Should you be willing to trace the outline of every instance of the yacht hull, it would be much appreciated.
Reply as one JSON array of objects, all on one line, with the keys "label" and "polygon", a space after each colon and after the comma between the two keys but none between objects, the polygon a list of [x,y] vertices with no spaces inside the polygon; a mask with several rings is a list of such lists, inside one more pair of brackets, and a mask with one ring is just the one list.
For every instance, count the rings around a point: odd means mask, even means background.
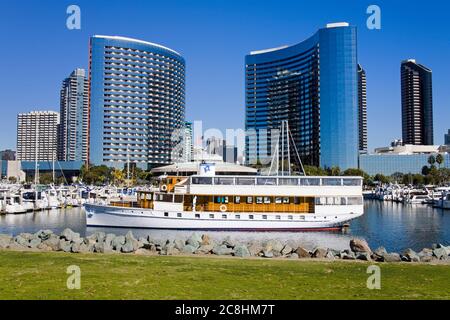
[{"label": "yacht hull", "polygon": [[[227,218],[222,218],[224,212],[189,212],[183,211],[179,212],[163,211],[158,211],[149,209],[116,207],[101,205],[85,204],[86,216],[86,225],[93,227],[110,227],[133,228],[193,230],[216,230],[239,231],[314,231],[337,230],[341,229],[349,221],[362,215],[362,213],[351,213],[345,214],[321,216],[316,214],[285,214],[249,213],[232,213],[227,214]],[[238,219],[234,218],[237,214],[241,217]],[[249,218],[253,215],[253,219]]]}]

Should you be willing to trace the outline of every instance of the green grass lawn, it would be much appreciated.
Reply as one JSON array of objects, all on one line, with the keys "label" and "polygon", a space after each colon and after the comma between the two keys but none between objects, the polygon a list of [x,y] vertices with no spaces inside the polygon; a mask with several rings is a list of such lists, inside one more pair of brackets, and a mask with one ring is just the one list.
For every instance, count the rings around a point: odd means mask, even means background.
[{"label": "green grass lawn", "polygon": [[[378,264],[381,268],[381,290],[370,290],[366,288],[366,281],[369,275],[365,272],[371,263],[338,261],[334,262],[293,260],[243,259],[237,258],[162,256],[111,255],[20,252],[0,251],[0,299],[450,299],[450,265],[412,264],[403,263],[391,264]],[[81,267],[81,290],[68,290],[66,284],[67,279],[66,268],[72,264]]]}]

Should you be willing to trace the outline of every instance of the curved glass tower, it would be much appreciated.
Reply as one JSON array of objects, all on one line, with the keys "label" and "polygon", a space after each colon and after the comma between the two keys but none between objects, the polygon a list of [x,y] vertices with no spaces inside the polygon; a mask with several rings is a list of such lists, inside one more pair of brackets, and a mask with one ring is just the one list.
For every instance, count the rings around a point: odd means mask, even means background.
[{"label": "curved glass tower", "polygon": [[93,36],[90,40],[90,117],[89,158],[91,163],[96,165],[105,164],[109,166],[122,167],[129,161],[144,169],[171,163],[171,151],[177,143],[172,137],[175,131],[183,128],[185,113],[185,62],[182,56],[174,50],[152,43],[123,37],[101,36]]},{"label": "curved glass tower", "polygon": [[[356,28],[344,23],[335,23],[321,29],[311,37],[296,45],[252,52],[246,56],[246,124],[247,135],[246,140],[246,164],[269,163],[274,147],[274,138],[273,131],[279,129],[283,120],[287,120],[296,147],[304,164],[326,167],[338,166],[342,169],[358,167],[359,132],[358,123],[358,90]],[[291,154],[296,149],[291,146]]]}]

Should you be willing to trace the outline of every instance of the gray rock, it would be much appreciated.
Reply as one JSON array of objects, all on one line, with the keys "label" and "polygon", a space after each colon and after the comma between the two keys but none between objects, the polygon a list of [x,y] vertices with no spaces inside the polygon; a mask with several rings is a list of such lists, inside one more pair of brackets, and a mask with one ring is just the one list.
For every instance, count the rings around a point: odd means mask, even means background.
[{"label": "gray rock", "polygon": [[44,244],[50,247],[53,251],[57,251],[61,250],[60,247],[60,241],[59,237],[53,234],[46,240],[42,242],[44,243]]},{"label": "gray rock", "polygon": [[442,248],[437,248],[433,250],[433,256],[440,260],[446,260],[448,256],[446,251],[445,249],[441,247]]},{"label": "gray rock", "polygon": [[228,247],[229,248],[233,248],[237,245],[236,241],[232,239],[228,236],[225,240],[222,241],[222,245],[224,245]]},{"label": "gray rock", "polygon": [[335,255],[334,254],[331,250],[327,250],[327,252],[325,256],[326,259],[335,259]]},{"label": "gray rock", "polygon": [[79,253],[80,251],[81,244],[79,243],[72,243],[71,248],[71,252],[75,253]]},{"label": "gray rock", "polygon": [[71,242],[67,240],[63,239],[60,239],[59,245],[59,249],[62,251],[67,252],[71,252]]},{"label": "gray rock", "polygon": [[341,258],[345,260],[356,260],[356,256],[354,252],[352,251],[343,251],[341,254]]},{"label": "gray rock", "polygon": [[113,247],[113,240],[115,239],[116,235],[111,233],[109,233],[105,236],[104,243],[107,245],[111,247]]},{"label": "gray rock", "polygon": [[29,233],[20,233],[19,236],[29,241],[30,240],[33,238],[33,234]]},{"label": "gray rock", "polygon": [[75,232],[68,228],[67,228],[65,229],[64,229],[60,236],[61,239],[64,239],[71,242],[75,242],[80,243],[81,240],[80,235],[80,234]]},{"label": "gray rock", "polygon": [[40,238],[36,238],[38,239],[31,239],[28,245],[31,248],[37,248],[38,245],[42,243],[40,242],[42,242]]},{"label": "gray rock", "polygon": [[294,252],[295,253],[291,253],[288,257],[291,259],[298,259],[299,258],[298,254]]},{"label": "gray rock", "polygon": [[9,246],[14,240],[12,236],[4,234],[0,234],[0,249],[4,249],[9,248]]},{"label": "gray rock", "polygon": [[[83,243],[79,245],[78,250],[79,253],[86,253],[90,252],[88,245],[84,243]],[[72,249],[73,251],[73,247],[72,245]]]},{"label": "gray rock", "polygon": [[198,254],[207,254],[211,252],[213,250],[214,246],[210,244],[204,244],[206,245],[202,245],[193,253]]},{"label": "gray rock", "polygon": [[124,236],[116,236],[112,241],[112,248],[115,250],[120,252],[123,245],[125,244],[126,240]]},{"label": "gray rock", "polygon": [[289,254],[293,251],[292,247],[287,244],[286,244],[281,251],[281,254],[284,256]]},{"label": "gray rock", "polygon": [[196,248],[196,249],[199,248],[202,242],[202,236],[198,233],[194,233],[187,239],[186,244],[190,245]]},{"label": "gray rock", "polygon": [[263,254],[262,256],[266,258],[273,258],[274,256],[273,252],[271,251],[263,250]]},{"label": "gray rock", "polygon": [[233,253],[233,249],[223,244],[219,246],[215,246],[212,251],[214,254],[219,255],[231,255]]},{"label": "gray rock", "polygon": [[248,249],[245,245],[238,245],[234,247],[233,251],[233,255],[239,257],[249,257],[250,255],[250,253]]},{"label": "gray rock", "polygon": [[154,252],[151,251],[143,248],[141,248],[137,249],[134,253],[136,255],[154,255]]},{"label": "gray rock", "polygon": [[181,239],[176,239],[175,241],[174,239],[174,244],[175,248],[176,248],[181,251],[182,251],[185,245],[185,241]]},{"label": "gray rock", "polygon": [[[122,250],[124,246],[128,246],[126,248],[127,251],[129,248],[130,245],[131,247],[133,252],[139,248],[139,244],[137,239],[134,238],[132,231],[130,231],[126,234],[125,239],[125,244],[122,248]],[[124,252],[123,249],[122,252]]]},{"label": "gray rock", "polygon": [[399,254],[397,253],[386,253],[388,254],[384,254],[383,257],[385,262],[400,262],[401,260],[401,258]]},{"label": "gray rock", "polygon": [[[165,251],[165,255],[176,255],[180,253],[180,249],[179,251],[172,243],[171,245],[167,246],[166,247],[164,251]],[[162,250],[161,253],[162,255]]]},{"label": "gray rock", "polygon": [[257,256],[262,252],[263,248],[259,243],[252,243],[248,246],[248,250],[251,256]]},{"label": "gray rock", "polygon": [[284,246],[283,245],[280,241],[276,240],[269,240],[264,244],[263,249],[265,251],[269,251],[281,253],[281,250],[282,252]]},{"label": "gray rock", "polygon": [[121,250],[121,252],[126,253],[131,253],[135,251],[136,250],[133,245],[132,241],[130,240],[131,241],[126,241],[124,245],[122,245]]},{"label": "gray rock", "polygon": [[384,255],[388,253],[384,247],[380,247],[373,251],[373,252],[371,256],[372,259],[379,262],[383,262],[384,260]]},{"label": "gray rock", "polygon": [[311,255],[309,251],[302,247],[298,247],[295,252],[298,256],[300,259],[305,258],[311,258]]},{"label": "gray rock", "polygon": [[437,261],[437,258],[433,256],[422,256],[421,258],[420,256],[420,261],[423,262],[430,262],[436,259]]},{"label": "gray rock", "polygon": [[367,252],[360,252],[356,254],[356,259],[359,260],[367,261],[371,261],[371,257],[369,253]]},{"label": "gray rock", "polygon": [[105,251],[105,243],[103,242],[96,242],[94,245],[94,252],[99,253],[104,253]]},{"label": "gray rock", "polygon": [[182,252],[186,254],[192,254],[196,251],[197,247],[193,246],[193,245],[188,244],[183,247]]},{"label": "gray rock", "polygon": [[433,255],[433,250],[428,248],[425,248],[421,250],[418,254],[418,256],[422,259],[424,257],[432,257]]},{"label": "gray rock", "polygon": [[52,234],[53,236],[53,231],[49,230],[40,230],[34,234],[43,241],[47,240],[49,239]]},{"label": "gray rock", "polygon": [[21,235],[17,235],[14,240],[15,240],[15,242],[19,245],[24,247],[28,247],[29,241],[29,240],[25,238]]},{"label": "gray rock", "polygon": [[312,257],[315,258],[325,258],[327,254],[327,249],[318,247],[319,248],[316,248],[313,252]]},{"label": "gray rock", "polygon": [[351,239],[350,242],[350,248],[353,252],[357,253],[358,252],[363,252],[372,253],[372,251],[369,246],[367,242],[363,239]]},{"label": "gray rock", "polygon": [[418,254],[413,250],[409,248],[410,249],[405,250],[401,257],[402,261],[413,262],[420,262],[420,258]]}]

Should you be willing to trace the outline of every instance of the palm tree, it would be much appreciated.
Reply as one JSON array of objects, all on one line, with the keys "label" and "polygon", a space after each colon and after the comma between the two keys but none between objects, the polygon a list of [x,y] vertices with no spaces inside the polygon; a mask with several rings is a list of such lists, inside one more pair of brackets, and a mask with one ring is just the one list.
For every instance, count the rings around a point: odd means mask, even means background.
[{"label": "palm tree", "polygon": [[436,162],[436,164],[437,162],[440,169],[441,165],[444,161],[444,156],[443,158],[442,154],[438,153],[440,154],[437,154],[435,160]]},{"label": "palm tree", "polygon": [[436,161],[436,158],[432,155],[430,155],[428,159],[428,164],[429,162],[430,166],[433,166]]}]

